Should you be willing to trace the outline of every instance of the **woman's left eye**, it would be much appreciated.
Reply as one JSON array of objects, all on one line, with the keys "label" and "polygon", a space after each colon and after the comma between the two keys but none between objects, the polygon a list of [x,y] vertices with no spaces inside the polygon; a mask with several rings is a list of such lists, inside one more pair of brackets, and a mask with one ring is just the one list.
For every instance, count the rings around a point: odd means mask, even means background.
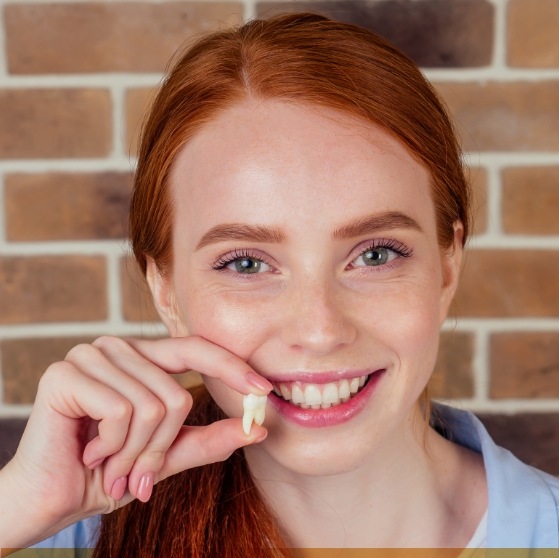
[{"label": "woman's left eye", "polygon": [[369,247],[351,262],[354,267],[377,267],[382,266],[401,256],[407,255],[399,252],[386,246],[379,246],[375,247]]}]

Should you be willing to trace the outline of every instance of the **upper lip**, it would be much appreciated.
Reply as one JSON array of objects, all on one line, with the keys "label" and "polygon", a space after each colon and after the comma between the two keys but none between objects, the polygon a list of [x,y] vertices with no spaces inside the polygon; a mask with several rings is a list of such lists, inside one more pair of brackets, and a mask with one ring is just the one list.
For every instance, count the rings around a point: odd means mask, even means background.
[{"label": "upper lip", "polygon": [[277,384],[287,382],[295,382],[319,384],[333,382],[343,379],[350,379],[371,374],[378,371],[383,370],[383,368],[366,368],[362,369],[346,369],[322,371],[306,371],[265,374],[265,377],[271,382]]}]

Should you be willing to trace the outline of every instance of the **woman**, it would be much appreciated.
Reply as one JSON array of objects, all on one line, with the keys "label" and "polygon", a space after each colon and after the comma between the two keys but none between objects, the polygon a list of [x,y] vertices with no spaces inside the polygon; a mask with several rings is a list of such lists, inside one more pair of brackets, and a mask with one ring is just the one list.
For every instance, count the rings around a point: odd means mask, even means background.
[{"label": "woman", "polygon": [[[2,546],[21,547],[54,535],[44,546],[96,546],[95,556],[290,556],[293,548],[371,548],[558,547],[559,482],[524,465],[493,444],[474,416],[439,406],[431,410],[425,390],[436,359],[439,333],[457,286],[463,248],[469,233],[469,192],[451,125],[438,99],[415,65],[392,47],[365,30],[307,13],[251,22],[240,29],[212,34],[192,46],[174,66],[154,103],[143,134],[131,212],[132,246],[171,338],[156,341],[103,338],[72,350],[63,362],[52,365],[42,379],[30,421],[15,457],[0,474],[0,500],[14,502],[0,519]],[[244,433],[241,422],[243,394],[268,395],[265,423]],[[168,375],[190,369],[201,371],[205,385],[192,399]]]}]

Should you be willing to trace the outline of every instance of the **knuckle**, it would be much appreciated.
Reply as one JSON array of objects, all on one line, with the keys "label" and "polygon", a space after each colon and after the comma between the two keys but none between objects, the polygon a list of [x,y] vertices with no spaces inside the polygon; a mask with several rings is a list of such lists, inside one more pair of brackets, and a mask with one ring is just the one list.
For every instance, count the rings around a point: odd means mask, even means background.
[{"label": "knuckle", "polygon": [[185,415],[189,413],[192,407],[193,399],[190,393],[185,389],[179,386],[169,397],[167,401],[168,409],[172,412],[180,413]]},{"label": "knuckle", "polygon": [[129,420],[131,416],[133,411],[133,407],[131,403],[126,399],[122,397],[118,397],[112,402],[110,411],[112,419],[118,421]]},{"label": "knuckle", "polygon": [[113,336],[105,335],[97,338],[92,344],[96,348],[105,353],[111,353],[118,352],[124,350],[129,347],[128,343],[124,339]]},{"label": "knuckle", "polygon": [[97,351],[94,346],[86,343],[80,343],[70,349],[66,355],[65,360],[72,362],[79,362],[90,358],[97,355]]},{"label": "knuckle", "polygon": [[66,361],[60,361],[52,364],[45,370],[39,381],[39,390],[48,389],[50,385],[57,386],[63,385],[76,371],[74,365]]},{"label": "knuckle", "polygon": [[164,418],[166,412],[163,404],[153,395],[149,395],[141,402],[140,407],[139,413],[143,421],[149,423],[149,424],[158,423]]}]

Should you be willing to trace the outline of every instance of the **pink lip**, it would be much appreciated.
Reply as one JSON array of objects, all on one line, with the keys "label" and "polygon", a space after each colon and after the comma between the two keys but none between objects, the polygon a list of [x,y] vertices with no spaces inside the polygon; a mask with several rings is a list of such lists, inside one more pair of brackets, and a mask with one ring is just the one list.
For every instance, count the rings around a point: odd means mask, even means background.
[{"label": "pink lip", "polygon": [[[333,426],[341,424],[350,420],[362,411],[367,402],[374,392],[385,371],[386,370],[382,369],[372,373],[366,385],[359,392],[346,402],[336,406],[325,409],[303,409],[286,401],[278,396],[272,391],[268,396],[268,401],[281,416],[286,419],[301,426],[313,428],[319,428]],[[316,381],[313,375],[313,383],[321,383]],[[300,375],[296,379],[301,380]]]},{"label": "pink lip", "polygon": [[369,369],[357,370],[353,369],[351,370],[342,370],[318,372],[295,372],[283,374],[271,375],[266,374],[265,377],[274,384],[296,382],[322,384],[337,381],[343,379],[350,379],[371,374],[376,371]]}]

